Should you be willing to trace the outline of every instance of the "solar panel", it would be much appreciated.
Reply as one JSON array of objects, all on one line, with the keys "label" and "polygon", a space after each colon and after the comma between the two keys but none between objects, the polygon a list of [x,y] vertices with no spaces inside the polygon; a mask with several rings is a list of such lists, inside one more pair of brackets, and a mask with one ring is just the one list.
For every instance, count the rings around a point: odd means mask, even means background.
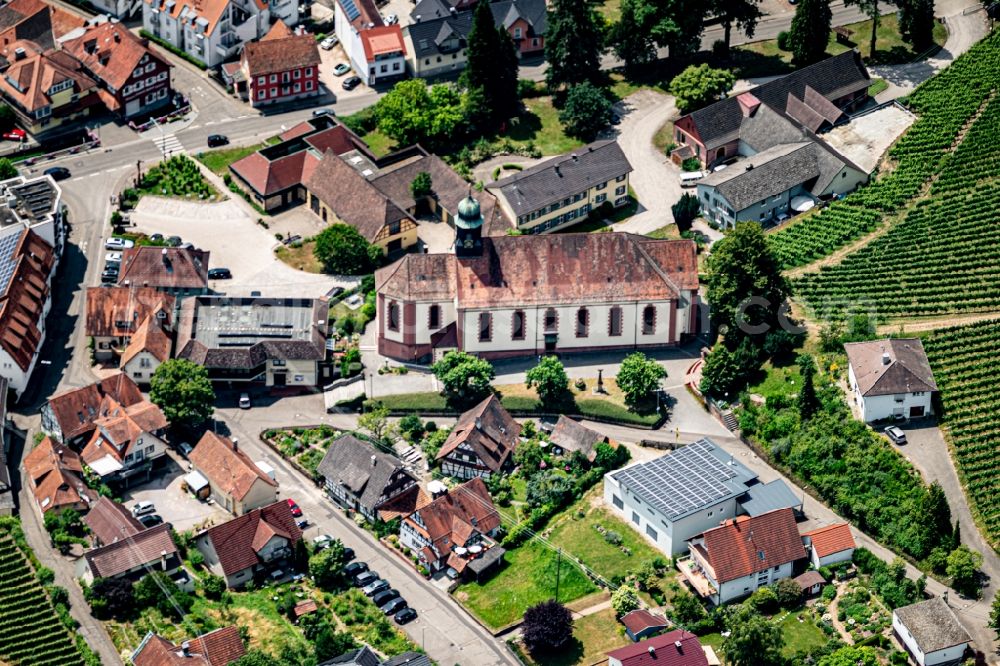
[{"label": "solar panel", "polygon": [[342,4],[346,14],[347,14],[349,20],[352,21],[356,19],[360,16],[360,11],[353,0],[342,0]]},{"label": "solar panel", "polygon": [[9,284],[11,278],[16,266],[16,261],[14,261],[13,254],[20,239],[20,234],[15,233],[13,234],[8,234],[0,239],[0,295],[6,294]]}]

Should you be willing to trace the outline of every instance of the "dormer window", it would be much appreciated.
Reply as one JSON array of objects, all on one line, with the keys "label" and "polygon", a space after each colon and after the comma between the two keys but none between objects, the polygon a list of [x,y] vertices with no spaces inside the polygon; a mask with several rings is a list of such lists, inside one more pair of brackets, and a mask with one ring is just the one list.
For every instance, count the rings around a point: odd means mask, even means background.
[{"label": "dormer window", "polygon": [[48,92],[48,95],[51,96],[61,91],[69,89],[73,87],[73,83],[72,79],[67,79],[51,86]]}]

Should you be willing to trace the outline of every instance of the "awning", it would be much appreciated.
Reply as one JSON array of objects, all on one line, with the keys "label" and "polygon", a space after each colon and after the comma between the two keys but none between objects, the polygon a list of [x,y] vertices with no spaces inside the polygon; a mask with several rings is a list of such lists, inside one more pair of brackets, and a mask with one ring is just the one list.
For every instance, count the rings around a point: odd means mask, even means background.
[{"label": "awning", "polygon": [[184,482],[192,492],[196,494],[204,488],[208,486],[209,484],[208,480],[199,472],[195,470],[190,472],[184,476]]},{"label": "awning", "polygon": [[809,210],[815,206],[815,201],[809,197],[800,195],[792,198],[791,203],[792,209],[798,212],[804,212]]},{"label": "awning", "polygon": [[108,476],[119,471],[123,468],[122,464],[110,456],[105,456],[88,464],[93,471],[102,477]]}]

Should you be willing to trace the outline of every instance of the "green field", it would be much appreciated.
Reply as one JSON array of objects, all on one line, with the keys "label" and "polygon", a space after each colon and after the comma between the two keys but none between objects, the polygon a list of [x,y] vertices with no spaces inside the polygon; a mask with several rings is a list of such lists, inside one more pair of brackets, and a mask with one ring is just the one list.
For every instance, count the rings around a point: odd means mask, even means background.
[{"label": "green field", "polygon": [[[602,506],[588,509],[583,519],[576,515],[576,510],[588,507],[599,497],[603,489],[600,483],[597,488],[589,493],[578,504],[566,511],[554,525],[548,538],[550,542],[581,559],[586,566],[607,580],[617,575],[621,575],[630,569],[637,569],[645,561],[665,557],[625,522]],[[621,546],[628,548],[633,553],[627,556],[620,548],[606,541],[595,528],[597,524],[618,534],[621,538]]]},{"label": "green field", "polygon": [[229,165],[247,156],[252,154],[266,145],[264,142],[247,146],[227,148],[222,148],[200,153],[196,156],[198,160],[213,172],[221,177],[229,173],[228,169]]},{"label": "green field", "polygon": [[558,118],[558,111],[553,105],[551,97],[538,97],[523,100],[527,111],[511,122],[511,126],[505,137],[517,144],[533,143],[545,156],[563,154],[583,145],[583,141],[567,136]]}]

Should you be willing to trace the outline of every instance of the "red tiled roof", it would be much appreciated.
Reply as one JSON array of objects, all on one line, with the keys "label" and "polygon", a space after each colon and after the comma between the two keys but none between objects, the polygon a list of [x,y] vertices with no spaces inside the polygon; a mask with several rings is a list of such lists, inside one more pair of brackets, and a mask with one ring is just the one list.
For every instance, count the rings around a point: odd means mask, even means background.
[{"label": "red tiled roof", "polygon": [[48,92],[58,84],[70,81],[73,92],[79,96],[77,100],[69,102],[57,108],[80,104],[87,93],[97,87],[96,82],[84,73],[79,62],[70,54],[60,51],[33,52],[28,50],[24,58],[12,62],[0,81],[0,89],[5,95],[16,101],[19,106],[28,113],[33,113],[46,106],[52,106],[52,98]]},{"label": "red tiled roof", "polygon": [[278,136],[281,141],[286,141],[309,133],[315,131],[315,129],[312,124],[307,121],[302,121]]},{"label": "red tiled roof", "polygon": [[164,554],[169,558],[177,556],[177,549],[170,534],[171,526],[165,523],[142,531],[127,539],[120,540],[90,551],[85,554],[86,561],[95,578],[116,577],[143,565],[159,566],[160,561]]},{"label": "red tiled roof", "polygon": [[[683,630],[676,630],[653,638],[641,641],[607,653],[608,657],[616,659],[624,666],[708,666],[708,660],[697,636]],[[676,645],[679,641],[680,647]]]},{"label": "red tiled roof", "polygon": [[[230,5],[230,0],[176,0],[168,10],[167,6],[168,0],[143,0],[146,4],[178,21],[182,26],[189,27],[195,26],[197,20],[202,17],[207,23],[203,31],[205,35],[211,35],[217,25],[223,17],[228,16],[227,10]],[[267,9],[267,3],[263,0],[253,0],[260,11]],[[179,18],[181,13],[186,7],[189,12],[185,18]],[[201,32],[199,27],[195,32]]]},{"label": "red tiled roof", "polygon": [[211,431],[206,431],[188,458],[193,467],[203,474],[218,489],[237,500],[242,500],[251,489],[255,482],[259,480],[275,488],[278,484],[267,475],[229,438],[222,437]]},{"label": "red tiled roof", "polygon": [[122,368],[141,352],[147,351],[162,363],[169,359],[172,345],[170,338],[152,317],[147,317],[136,331],[122,355],[120,363]]},{"label": "red tiled roof", "polygon": [[625,614],[620,620],[624,625],[633,635],[653,627],[665,627],[670,625],[664,617],[655,614],[645,609],[638,609]]},{"label": "red tiled roof", "polygon": [[321,64],[317,42],[312,34],[307,33],[293,34],[282,21],[278,20],[264,38],[257,42],[250,42],[245,45],[242,57],[246,63],[248,74],[251,77],[273,73],[280,73]]},{"label": "red tiled roof", "polygon": [[500,516],[482,479],[476,477],[442,495],[417,511],[423,526],[410,516],[405,519],[414,530],[428,538],[442,556],[450,554],[453,547],[464,547],[474,533],[487,534],[500,526]]},{"label": "red tiled roof", "polygon": [[68,508],[85,509],[97,498],[97,494],[88,488],[82,478],[83,470],[79,455],[67,447],[55,442],[50,437],[46,437],[24,457],[23,468],[28,474],[34,496],[43,512]]},{"label": "red tiled roof", "polygon": [[521,428],[502,405],[496,395],[492,395],[472,409],[462,414],[438,453],[437,460],[443,460],[463,444],[472,448],[482,465],[495,472],[503,468],[514,451]]},{"label": "red tiled roof", "polygon": [[83,519],[91,532],[101,544],[108,544],[129,536],[133,536],[144,529],[143,525],[135,518],[129,510],[119,503],[106,497],[100,496]]},{"label": "red tiled roof", "polygon": [[108,21],[97,25],[87,27],[82,36],[62,43],[62,48],[82,63],[88,71],[109,86],[117,90],[122,89],[145,55],[167,67],[173,66],[148,45],[148,41],[135,35],[120,22]]},{"label": "red tiled roof", "polygon": [[428,494],[418,485],[414,484],[412,487],[400,493],[379,506],[378,515],[384,521],[389,521],[395,518],[403,518],[426,506],[432,501]]},{"label": "red tiled roof", "polygon": [[118,284],[126,286],[147,286],[162,289],[176,288],[185,289],[207,289],[207,275],[210,252],[205,250],[180,248],[166,248],[150,246],[138,246],[123,251],[121,269]]},{"label": "red tiled roof", "polygon": [[838,523],[806,532],[801,535],[811,537],[812,546],[819,557],[823,557],[846,550],[857,548],[849,527],[848,523]]},{"label": "red tiled roof", "polygon": [[42,340],[40,323],[49,294],[48,282],[54,265],[53,247],[30,229],[25,229],[22,234],[10,257],[5,259],[13,264],[13,270],[0,295],[0,345],[10,356],[22,371],[27,371]]},{"label": "red tiled roof", "polygon": [[105,396],[109,396],[117,403],[127,408],[146,401],[137,385],[125,373],[116,373],[100,381],[78,389],[72,389],[49,399],[48,405],[65,441],[86,434],[94,429],[94,421],[102,415],[101,407]]},{"label": "red tiled roof", "polygon": [[744,516],[729,520],[719,527],[704,532],[701,537],[704,541],[703,552],[708,563],[714,572],[716,581],[722,583],[740,578],[758,571],[792,562],[807,557],[796,525],[793,510],[788,507],[752,517]]},{"label": "red tiled roof", "polygon": [[254,153],[232,164],[230,168],[262,196],[269,196],[305,182],[312,174],[321,160],[308,150],[302,150],[270,161],[259,152]]},{"label": "red tiled roof", "polygon": [[[288,504],[283,500],[254,510],[227,522],[208,529],[203,535],[211,542],[217,554],[224,573],[229,576],[255,565],[259,562],[255,545],[263,522],[265,531],[270,530],[289,539],[289,546],[293,546],[302,538],[302,534],[295,521]],[[262,547],[266,542],[257,543],[256,549]]]},{"label": "red tiled roof", "polygon": [[109,396],[105,396],[98,410],[100,416],[94,420],[95,431],[81,453],[83,460],[90,464],[109,455],[120,463],[132,452],[134,446],[145,433],[152,433],[166,428],[167,422],[164,414],[155,404],[145,401],[125,407]]},{"label": "red tiled roof", "polygon": [[93,337],[127,337],[136,331],[138,325],[148,316],[161,312],[165,315],[162,320],[167,327],[171,325],[175,300],[174,296],[150,287],[89,287],[86,292],[86,335]]},{"label": "red tiled roof", "polygon": [[181,646],[174,645],[156,634],[150,634],[131,657],[134,666],[227,666],[247,653],[237,626],[230,626],[218,629],[188,641],[188,656],[184,655]]},{"label": "red tiled roof", "polygon": [[311,599],[306,599],[297,603],[294,609],[294,614],[296,618],[298,618],[310,613],[316,612],[318,610],[318,606],[315,600]]},{"label": "red tiled roof", "polygon": [[406,49],[400,26],[398,25],[376,27],[361,31],[360,35],[365,55],[366,61],[370,63],[374,63],[376,56],[399,53],[405,57]]}]

